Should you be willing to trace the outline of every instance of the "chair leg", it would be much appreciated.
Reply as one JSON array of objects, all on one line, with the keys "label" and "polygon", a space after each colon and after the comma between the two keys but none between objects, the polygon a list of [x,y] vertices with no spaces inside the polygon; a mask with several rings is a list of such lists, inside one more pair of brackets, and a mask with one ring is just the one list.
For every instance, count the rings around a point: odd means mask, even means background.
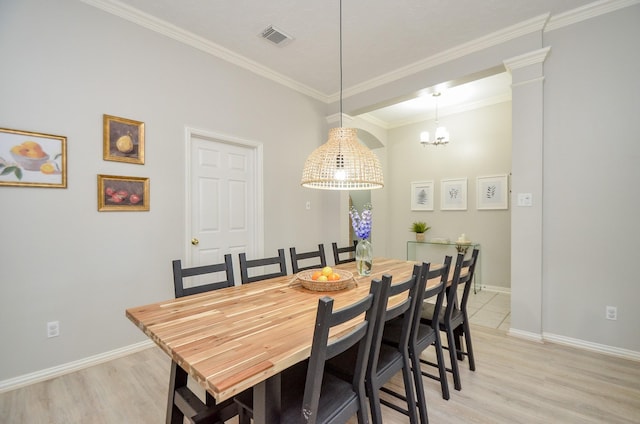
[{"label": "chair leg", "polygon": [[452,372],[454,381],[454,388],[457,390],[461,390],[461,383],[459,369],[457,359],[457,353],[455,336],[452,328],[446,328],[447,335],[448,347],[451,365]]},{"label": "chair leg", "polygon": [[250,424],[251,420],[250,416],[244,408],[238,408],[238,423],[241,424]]},{"label": "chair leg", "polygon": [[447,375],[445,362],[442,343],[440,333],[436,331],[436,339],[435,344],[437,364],[439,376],[441,387],[442,395],[445,400],[450,400],[450,395],[448,385],[448,379]]},{"label": "chair leg", "polygon": [[173,361],[171,363],[169,388],[168,393],[168,398],[166,418],[166,424],[183,424],[184,415],[175,404],[174,400],[175,398],[175,392],[178,387],[184,387],[187,383],[187,373]]},{"label": "chair leg", "polygon": [[416,390],[417,404],[420,422],[423,424],[428,424],[428,413],[426,399],[422,377],[421,367],[419,357],[419,353],[415,350],[411,348],[410,353],[414,382]]},{"label": "chair leg", "polygon": [[369,407],[366,401],[366,389],[361,386],[359,390],[358,400],[359,406],[357,413],[357,418],[358,424],[369,424]]},{"label": "chair leg", "polygon": [[462,326],[459,326],[454,329],[455,343],[456,350],[457,354],[457,358],[460,362],[464,360],[464,354],[463,356],[464,349],[462,343],[463,334],[463,330]]},{"label": "chair leg", "polygon": [[407,352],[405,350],[404,359],[404,365],[402,370],[405,389],[407,408],[408,413],[411,424],[418,424],[418,417],[416,413],[416,396],[414,390],[414,383],[412,374],[411,369],[411,361],[409,357]]},{"label": "chair leg", "polygon": [[369,399],[369,404],[371,412],[371,420],[373,424],[382,424],[381,404],[379,394],[379,388],[369,381],[366,385],[367,389],[367,395]]},{"label": "chair leg", "polygon": [[472,343],[471,339],[470,328],[468,320],[465,320],[463,324],[464,328],[464,334],[467,352],[469,363],[469,367],[471,371],[475,371],[475,361],[473,351]]}]

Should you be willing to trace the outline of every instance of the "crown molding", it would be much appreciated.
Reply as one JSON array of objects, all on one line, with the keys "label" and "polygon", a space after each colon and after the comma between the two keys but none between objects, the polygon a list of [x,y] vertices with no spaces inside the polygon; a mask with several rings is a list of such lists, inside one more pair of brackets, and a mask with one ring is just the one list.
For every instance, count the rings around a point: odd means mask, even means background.
[{"label": "crown molding", "polygon": [[[436,66],[503,43],[530,33],[541,32],[544,28],[549,18],[550,14],[547,13],[487,35],[467,43],[465,43],[422,60],[377,77],[343,90],[343,98],[352,96],[417,73]],[[333,102],[339,100],[339,92],[330,96],[330,101]]]},{"label": "crown molding", "polygon": [[[504,102],[508,102],[512,100],[511,93],[495,96],[490,98],[462,104],[442,109],[439,110],[439,118],[446,116],[453,115],[490,106]],[[368,114],[358,116],[369,122],[387,130],[424,122],[435,119],[435,114],[428,113],[430,114],[420,114],[410,119],[399,121],[387,122]]]},{"label": "crown molding", "polygon": [[380,128],[384,130],[388,130],[392,128],[393,128],[391,124],[387,123],[387,122],[377,118],[368,113],[363,113],[365,114],[358,115],[358,117],[367,122]]},{"label": "crown molding", "polygon": [[116,0],[80,0],[85,3],[173,39],[238,66],[320,101],[328,104],[328,96],[310,87],[300,83],[269,68],[199,36],[183,29],[124,4]]},{"label": "crown molding", "polygon": [[[627,7],[639,4],[640,0],[599,0],[582,7],[551,17],[549,13],[541,15],[452,48],[343,90],[343,99],[401,79],[433,67],[537,31],[548,32]],[[226,61],[315,99],[328,104],[339,101],[340,92],[328,95],[310,87],[243,56],[190,32],[115,0],[81,0],[82,2],[117,16]]]},{"label": "crown molding", "polygon": [[559,14],[553,16],[543,31],[547,32],[568,26],[602,15],[624,8],[638,4],[640,4],[640,0],[600,0],[581,7]]},{"label": "crown molding", "polygon": [[544,62],[551,48],[550,46],[540,49],[527,53],[508,59],[504,60],[504,65],[508,72],[512,72],[513,70],[521,68],[535,64]]}]

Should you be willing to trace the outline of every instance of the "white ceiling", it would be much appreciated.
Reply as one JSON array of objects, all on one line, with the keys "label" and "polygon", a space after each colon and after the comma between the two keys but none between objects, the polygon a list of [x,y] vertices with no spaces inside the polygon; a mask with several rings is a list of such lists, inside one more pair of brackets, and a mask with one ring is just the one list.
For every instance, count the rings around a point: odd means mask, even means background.
[{"label": "white ceiling", "polygon": [[[178,33],[190,39],[192,44],[202,44],[219,56],[285,83],[326,101],[336,96],[340,89],[339,42],[340,0],[236,0],[230,1],[176,0],[81,0],[87,3],[164,33]],[[343,87],[346,93],[349,88],[369,83],[454,48],[546,14],[556,15],[590,4],[591,0],[345,0],[342,5],[343,49]],[[261,38],[260,34],[271,24],[294,38],[284,46],[277,46]],[[371,115],[393,126],[417,117],[386,108]],[[477,93],[484,92],[491,97],[499,96],[502,89],[496,87],[498,82],[505,82],[507,78],[489,79],[492,89],[473,86]],[[443,104],[452,100],[444,92],[439,101]]]}]

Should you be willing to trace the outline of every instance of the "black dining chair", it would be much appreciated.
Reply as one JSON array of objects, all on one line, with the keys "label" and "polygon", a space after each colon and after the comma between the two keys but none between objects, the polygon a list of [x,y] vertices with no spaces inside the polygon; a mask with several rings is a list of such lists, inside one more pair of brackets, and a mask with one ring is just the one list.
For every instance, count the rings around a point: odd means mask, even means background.
[{"label": "black dining chair", "polygon": [[[285,254],[283,249],[278,249],[278,255],[274,257],[270,257],[258,259],[247,260],[245,252],[239,254],[241,277],[242,284],[250,283],[276,277],[287,275]],[[251,276],[249,271],[254,268],[260,268],[267,267],[271,270],[274,266],[278,269],[277,271],[258,274],[253,272]]]},{"label": "black dining chair", "polygon": [[[383,275],[382,280],[383,284],[380,299],[379,310],[369,357],[365,382],[370,406],[372,422],[376,424],[382,424],[382,417],[381,404],[393,409],[408,416],[410,424],[416,424],[418,419],[414,389],[414,385],[408,346],[414,316],[416,295],[422,290],[418,287],[418,282],[424,284],[424,280],[420,280],[421,266],[415,265],[411,278],[403,282],[391,285],[391,275]],[[346,371],[347,367],[356,359],[353,349],[333,359],[330,363],[331,370],[344,378],[349,375]],[[398,334],[398,343],[394,344],[382,343],[383,334],[387,325],[393,325]],[[402,371],[404,394],[385,386],[398,372]],[[406,402],[406,409],[380,396],[380,391]],[[402,298],[401,302],[389,307],[388,300],[396,296]]]},{"label": "black dining chair", "polygon": [[[318,302],[310,358],[282,372],[281,381],[282,393],[280,422],[290,424],[346,424],[352,416],[357,415],[358,424],[368,423],[368,410],[366,400],[365,376],[379,304],[384,283],[379,280],[373,280],[368,295],[362,299],[338,310],[334,310],[334,300],[324,295]],[[352,348],[357,350],[355,361],[351,365],[351,379],[347,380],[338,377],[327,371],[325,366],[327,361]],[[364,320],[350,330],[330,339],[329,334],[331,329],[364,314]],[[236,397],[240,408],[251,407],[252,403],[249,395]]]},{"label": "black dining chair", "polygon": [[[452,258],[451,256],[446,256],[443,264],[441,267],[433,269],[428,268],[426,274],[427,283],[431,280],[440,280],[437,284],[425,289],[423,296],[423,300],[420,304],[423,309],[425,305],[430,304],[429,308],[432,317],[430,325],[421,321],[424,312],[420,311],[416,316],[417,320],[414,322],[415,332],[410,345],[410,352],[413,351],[412,360],[416,371],[421,371],[420,374],[416,373],[416,378],[422,375],[440,382],[442,395],[446,401],[450,398],[444,355],[439,326],[439,321],[444,301]],[[434,346],[436,358],[436,363],[422,358],[421,353],[431,346]],[[420,363],[428,364],[438,369],[438,376],[426,371],[421,370]],[[435,302],[430,301],[435,298]]]},{"label": "black dining chair", "polygon": [[[234,285],[234,276],[232,258],[230,254],[224,254],[224,263],[187,268],[183,268],[180,260],[175,260],[172,262],[174,282],[174,289],[176,298],[232,286]],[[191,280],[191,286],[185,286],[185,280]],[[220,273],[224,273],[224,278],[220,277]],[[195,286],[193,280],[197,280]]]},{"label": "black dining chair", "polygon": [[[427,405],[422,376],[426,376],[440,381],[443,397],[449,400],[449,395],[443,351],[440,336],[440,332],[437,325],[437,312],[441,309],[451,261],[451,256],[446,256],[444,265],[430,270],[430,264],[424,263],[420,266],[418,288],[416,295],[415,311],[412,318],[411,331],[408,344],[415,389],[420,422],[424,424],[428,423]],[[385,327],[382,343],[397,346],[401,343],[401,322],[395,320]],[[437,363],[428,363],[438,367],[439,375],[435,376],[421,370],[421,354],[430,346],[434,345]],[[434,311],[435,319],[431,325],[421,323],[422,308],[424,303],[434,298],[436,299]],[[436,284],[426,287],[428,282],[438,279]]]},{"label": "black dining chair", "polygon": [[[290,247],[290,252],[293,274],[297,273],[300,271],[317,268],[323,268],[327,266],[324,247],[323,243],[318,245],[318,250],[299,253],[298,254],[295,247]],[[308,261],[315,259],[317,260],[312,263]]]},{"label": "black dining chair", "polygon": [[[332,243],[332,246],[334,258],[334,264],[336,265],[343,264],[355,261],[355,255],[357,240],[354,240],[352,246],[342,247],[338,247],[338,244],[335,242]],[[345,254],[348,254],[349,256],[345,258],[340,257]]]},{"label": "black dining chair", "polygon": [[[226,421],[238,415],[238,408],[232,398],[218,404],[207,391],[204,403],[187,385],[188,379],[188,373],[173,360],[171,365],[166,420],[167,424],[183,424],[185,416],[192,423],[222,424]],[[232,286],[234,285],[232,259],[230,254],[225,254],[224,263],[187,268],[183,268],[180,260],[172,261],[175,297],[177,298]],[[196,277],[207,281],[206,283],[188,287],[185,286],[185,279]],[[221,280],[220,273],[225,274],[225,279]]]},{"label": "black dining chair", "polygon": [[[468,356],[470,370],[475,371],[475,361],[471,339],[468,313],[466,309],[479,252],[478,248],[473,250],[471,257],[464,260],[464,254],[458,253],[455,265],[452,282],[446,289],[446,306],[438,315],[439,320],[438,325],[440,330],[447,334],[447,346],[442,347],[449,350],[451,368],[446,370],[453,374],[455,390],[461,390],[461,382],[458,361]],[[433,319],[435,306],[427,303],[423,308],[421,322],[431,325]],[[458,302],[458,291],[461,287],[463,292],[461,302]],[[463,336],[466,347],[465,351],[462,345]]]}]

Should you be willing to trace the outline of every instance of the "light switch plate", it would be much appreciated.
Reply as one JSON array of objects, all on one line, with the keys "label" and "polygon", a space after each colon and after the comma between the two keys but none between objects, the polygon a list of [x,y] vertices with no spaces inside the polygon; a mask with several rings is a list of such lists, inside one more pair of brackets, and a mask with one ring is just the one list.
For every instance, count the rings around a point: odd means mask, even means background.
[{"label": "light switch plate", "polygon": [[518,193],[517,200],[518,207],[519,206],[523,206],[528,207],[532,206],[532,193]]}]

